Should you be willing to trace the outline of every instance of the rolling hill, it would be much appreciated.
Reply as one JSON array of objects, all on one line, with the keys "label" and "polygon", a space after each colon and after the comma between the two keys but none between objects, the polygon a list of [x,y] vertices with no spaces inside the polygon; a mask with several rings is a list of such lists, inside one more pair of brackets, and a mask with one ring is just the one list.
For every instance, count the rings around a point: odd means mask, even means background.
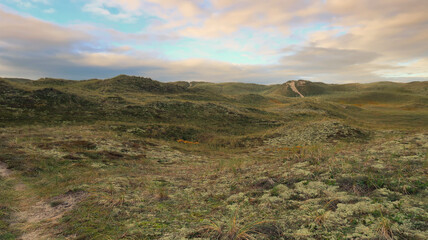
[{"label": "rolling hill", "polygon": [[428,239],[427,212],[428,82],[397,83],[383,82],[364,84],[329,84],[299,80],[286,81],[282,84],[268,85],[237,83],[174,82],[164,83],[149,78],[121,75],[113,78],[78,81],[47,78],[36,80],[0,78],[0,239],[256,239]]}]

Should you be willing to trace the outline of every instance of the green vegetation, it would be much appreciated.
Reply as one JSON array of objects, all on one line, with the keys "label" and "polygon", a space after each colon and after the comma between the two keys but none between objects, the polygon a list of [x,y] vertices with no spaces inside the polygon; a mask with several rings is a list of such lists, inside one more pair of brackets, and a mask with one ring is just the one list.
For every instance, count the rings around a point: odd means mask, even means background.
[{"label": "green vegetation", "polygon": [[428,233],[428,96],[428,82],[355,84],[333,85],[300,80],[293,83],[304,99],[291,88],[291,82],[267,86],[254,84],[185,82],[161,83],[150,79],[122,75],[106,80],[73,81],[58,79],[41,79],[36,81],[0,78],[0,164],[0,204],[0,239],[286,239],[428,239]]}]

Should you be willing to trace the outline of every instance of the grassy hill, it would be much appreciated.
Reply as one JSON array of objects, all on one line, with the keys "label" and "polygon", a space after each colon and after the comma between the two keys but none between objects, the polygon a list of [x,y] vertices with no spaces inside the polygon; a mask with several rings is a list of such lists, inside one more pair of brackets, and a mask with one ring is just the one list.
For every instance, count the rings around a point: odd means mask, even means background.
[{"label": "grassy hill", "polygon": [[234,83],[175,82],[163,83],[149,78],[121,75],[110,79],[77,81],[46,78],[35,80],[0,78],[0,239],[279,239],[428,239],[428,182],[426,177],[428,172],[428,82],[397,83],[383,82],[364,84],[328,84],[299,80],[273,85]]}]

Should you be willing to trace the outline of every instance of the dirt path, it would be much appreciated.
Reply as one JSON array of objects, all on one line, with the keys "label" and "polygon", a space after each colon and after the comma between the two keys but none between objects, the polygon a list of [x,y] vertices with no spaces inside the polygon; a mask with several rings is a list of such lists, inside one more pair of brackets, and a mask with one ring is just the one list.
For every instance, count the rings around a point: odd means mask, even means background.
[{"label": "dirt path", "polygon": [[293,82],[290,82],[289,84],[293,92],[297,93],[301,98],[304,98],[304,96],[300,93],[296,87],[294,80]]},{"label": "dirt path", "polygon": [[0,176],[4,178],[6,178],[10,176],[11,175],[11,171],[8,169],[7,168],[6,164],[5,164],[2,162],[0,162]]},{"label": "dirt path", "polygon": [[12,215],[10,224],[13,229],[16,229],[23,234],[19,239],[23,240],[54,239],[55,232],[52,228],[57,224],[62,216],[67,212],[71,210],[88,195],[83,192],[69,192],[46,200],[42,200],[35,195],[25,184],[17,180],[12,171],[8,169],[6,164],[0,162],[0,176],[6,179],[13,181],[17,197],[16,202],[17,200],[16,210]]}]

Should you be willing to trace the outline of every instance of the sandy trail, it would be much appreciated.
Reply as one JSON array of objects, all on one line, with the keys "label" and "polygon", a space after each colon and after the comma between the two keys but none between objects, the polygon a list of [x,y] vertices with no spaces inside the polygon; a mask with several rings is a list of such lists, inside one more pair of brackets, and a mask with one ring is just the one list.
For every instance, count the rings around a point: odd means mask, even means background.
[{"label": "sandy trail", "polygon": [[[42,239],[54,239],[53,234],[54,236],[55,231],[49,228],[56,225],[64,214],[72,209],[81,201],[86,197],[86,193],[82,192],[77,192],[75,193],[68,193],[52,198],[48,201],[40,201],[31,206],[29,209],[16,213],[14,217],[15,221],[12,225],[17,227],[25,233],[19,238],[23,240]],[[40,226],[44,226],[41,230]]]},{"label": "sandy trail", "polygon": [[293,92],[297,93],[301,98],[304,98],[304,96],[300,93],[296,87],[295,82],[290,82],[289,84]]},{"label": "sandy trail", "polygon": [[8,169],[6,164],[0,162],[0,177],[10,180],[14,180],[14,189],[18,194],[17,203],[18,209],[12,215],[10,224],[12,228],[18,229],[22,233],[21,240],[55,239],[54,235],[55,231],[50,228],[56,225],[64,214],[71,210],[88,195],[84,192],[70,192],[45,200],[38,199],[34,193],[27,191],[29,189],[24,183],[17,181],[15,176],[13,176],[12,171]]},{"label": "sandy trail", "polygon": [[11,171],[7,168],[6,164],[5,164],[2,162],[0,162],[0,177],[6,178],[10,176],[11,175]]}]

